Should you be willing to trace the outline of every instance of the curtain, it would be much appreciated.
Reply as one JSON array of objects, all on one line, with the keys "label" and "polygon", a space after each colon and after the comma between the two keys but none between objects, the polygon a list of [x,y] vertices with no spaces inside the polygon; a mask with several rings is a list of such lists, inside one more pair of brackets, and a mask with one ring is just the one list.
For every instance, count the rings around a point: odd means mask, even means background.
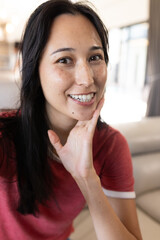
[{"label": "curtain", "polygon": [[146,82],[150,84],[150,90],[147,105],[147,109],[146,116],[160,116],[160,0],[150,0],[150,7],[149,28],[149,41],[148,52],[147,63],[146,78]]}]

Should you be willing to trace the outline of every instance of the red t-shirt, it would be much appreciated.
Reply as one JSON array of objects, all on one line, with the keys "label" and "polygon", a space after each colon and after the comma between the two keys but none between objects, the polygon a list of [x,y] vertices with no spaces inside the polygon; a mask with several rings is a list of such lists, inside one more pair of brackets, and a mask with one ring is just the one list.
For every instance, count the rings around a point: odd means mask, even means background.
[{"label": "red t-shirt", "polygon": [[[67,238],[73,230],[72,223],[76,216],[78,215],[85,205],[85,200],[80,191],[76,183],[68,171],[66,171],[62,164],[52,160],[52,169],[57,188],[54,187],[54,192],[58,205],[58,207],[54,201],[47,202],[45,206],[39,204],[39,214],[37,218],[30,214],[24,216],[16,211],[19,196],[16,178],[16,174],[12,182],[7,179],[4,172],[5,162],[5,149],[3,149],[3,138],[0,132],[0,239],[7,240],[55,240],[66,240]],[[116,130],[105,124],[104,123],[101,131],[96,128],[93,141],[93,156],[94,166],[98,175],[99,175],[104,193],[108,196],[122,198],[133,198],[135,197],[133,188],[134,182],[132,169],[131,158],[127,142],[121,134]],[[14,160],[15,154],[14,144],[11,142],[10,147],[11,156]],[[12,160],[11,164],[14,164],[10,167],[16,172],[15,162]]]}]

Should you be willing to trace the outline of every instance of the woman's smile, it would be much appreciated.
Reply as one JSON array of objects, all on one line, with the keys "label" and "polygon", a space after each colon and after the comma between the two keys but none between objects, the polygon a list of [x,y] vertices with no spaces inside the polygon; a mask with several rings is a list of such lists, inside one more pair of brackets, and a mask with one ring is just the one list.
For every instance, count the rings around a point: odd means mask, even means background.
[{"label": "woman's smile", "polygon": [[75,102],[81,105],[87,106],[93,104],[95,95],[97,93],[92,92],[94,93],[82,94],[69,94],[68,96]]}]

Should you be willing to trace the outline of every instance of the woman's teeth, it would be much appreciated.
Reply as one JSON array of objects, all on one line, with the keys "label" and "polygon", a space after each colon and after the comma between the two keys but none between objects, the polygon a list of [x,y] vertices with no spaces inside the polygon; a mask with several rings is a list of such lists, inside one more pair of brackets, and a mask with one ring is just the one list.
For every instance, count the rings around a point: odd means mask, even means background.
[{"label": "woman's teeth", "polygon": [[82,95],[74,95],[70,94],[69,96],[72,98],[77,100],[81,102],[88,102],[92,100],[94,96],[94,93],[90,93],[92,94]]}]

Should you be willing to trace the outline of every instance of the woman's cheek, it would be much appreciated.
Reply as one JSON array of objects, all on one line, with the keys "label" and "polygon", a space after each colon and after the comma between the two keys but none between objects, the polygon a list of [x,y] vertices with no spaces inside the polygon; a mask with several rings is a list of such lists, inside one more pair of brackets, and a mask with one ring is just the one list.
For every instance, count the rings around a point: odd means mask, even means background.
[{"label": "woman's cheek", "polygon": [[107,79],[107,69],[106,65],[103,65],[97,69],[96,74],[96,79],[98,79],[98,82],[99,84],[102,88],[105,87]]},{"label": "woman's cheek", "polygon": [[55,69],[57,70],[53,72],[57,72],[55,73],[57,74],[53,75],[55,83],[58,85],[62,85],[64,87],[62,88],[69,87],[73,82],[73,74],[72,74],[68,71],[61,68],[57,69]]}]

